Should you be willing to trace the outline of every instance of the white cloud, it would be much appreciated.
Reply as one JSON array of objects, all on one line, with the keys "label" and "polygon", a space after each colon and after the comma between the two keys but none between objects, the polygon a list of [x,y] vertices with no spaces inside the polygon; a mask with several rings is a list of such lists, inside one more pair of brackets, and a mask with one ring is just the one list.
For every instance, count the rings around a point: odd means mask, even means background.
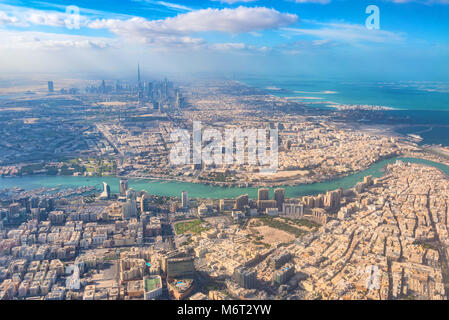
[{"label": "white cloud", "polygon": [[424,4],[449,4],[449,0],[387,0],[387,1],[396,3],[400,4],[405,3],[410,3],[414,2]]},{"label": "white cloud", "polygon": [[20,23],[18,18],[14,16],[10,16],[6,13],[2,11],[0,11],[0,25],[16,25]]},{"label": "white cloud", "polygon": [[331,2],[331,0],[295,0],[296,3],[312,3],[327,4]]},{"label": "white cloud", "polygon": [[302,35],[316,37],[323,40],[332,40],[351,43],[370,42],[381,43],[403,41],[403,35],[384,30],[368,30],[365,26],[361,25],[345,23],[315,23],[322,28],[311,29],[301,28],[283,28],[283,30],[295,35]]},{"label": "white cloud", "polygon": [[101,28],[105,28],[116,34],[124,36],[152,37],[156,34],[185,34],[199,32],[216,31],[230,33],[243,33],[270,29],[274,29],[292,24],[298,20],[297,16],[293,14],[287,14],[281,13],[276,10],[263,7],[248,8],[240,6],[234,9],[205,9],[194,11],[176,16],[176,17],[150,21],[143,18],[137,17],[128,20],[110,19],[95,20],[89,24],[89,27],[97,29]]},{"label": "white cloud", "polygon": [[212,1],[224,3],[232,5],[232,4],[239,3],[245,3],[254,2],[258,0],[212,0]]},{"label": "white cloud", "polygon": [[192,11],[192,9],[186,6],[173,3],[171,3],[163,1],[158,1],[157,4],[164,6],[168,8],[174,9],[177,10],[188,11]]},{"label": "white cloud", "polygon": [[114,40],[103,38],[98,38],[60,34],[46,33],[42,32],[26,31],[21,32],[7,31],[0,31],[0,38],[3,40],[0,44],[0,48],[9,49],[24,49],[28,50],[39,49],[87,49],[103,49],[115,47],[119,44]]}]

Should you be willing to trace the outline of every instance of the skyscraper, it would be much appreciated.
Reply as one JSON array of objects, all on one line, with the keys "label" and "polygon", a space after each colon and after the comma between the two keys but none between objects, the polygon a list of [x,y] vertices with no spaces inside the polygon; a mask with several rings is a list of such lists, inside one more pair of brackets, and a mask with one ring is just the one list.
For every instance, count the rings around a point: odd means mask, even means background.
[{"label": "skyscraper", "polygon": [[121,197],[122,196],[126,196],[126,192],[128,189],[128,181],[124,179],[121,179],[119,183],[119,188]]},{"label": "skyscraper", "polygon": [[182,207],[183,209],[187,209],[189,206],[188,194],[187,191],[183,191],[181,196],[182,202]]},{"label": "skyscraper", "polygon": [[285,189],[281,188],[278,188],[274,190],[274,200],[276,201],[276,205],[279,211],[283,210],[282,209],[282,206],[284,202],[285,196]]},{"label": "skyscraper", "polygon": [[260,188],[258,191],[258,199],[259,201],[264,200],[269,200],[269,189],[264,188]]},{"label": "skyscraper", "polygon": [[143,88],[141,80],[140,69],[140,64],[138,64],[138,98],[139,104],[142,104],[143,102]]},{"label": "skyscraper", "polygon": [[102,200],[106,200],[110,198],[110,189],[109,185],[105,182],[103,182],[103,191],[100,196],[99,198]]},{"label": "skyscraper", "polygon": [[49,93],[53,93],[54,91],[54,85],[53,81],[48,81],[48,91]]},{"label": "skyscraper", "polygon": [[126,203],[123,204],[122,211],[122,215],[123,219],[129,219],[135,217],[137,217],[137,209],[136,196],[136,192],[132,189],[128,189],[126,192]]}]

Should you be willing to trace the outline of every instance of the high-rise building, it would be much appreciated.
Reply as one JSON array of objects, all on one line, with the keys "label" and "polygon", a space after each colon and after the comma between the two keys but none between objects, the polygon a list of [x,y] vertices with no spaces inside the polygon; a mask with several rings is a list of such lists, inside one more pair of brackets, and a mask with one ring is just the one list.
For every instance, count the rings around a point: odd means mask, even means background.
[{"label": "high-rise building", "polygon": [[340,205],[342,194],[343,196],[343,191],[342,189],[338,189],[336,190],[327,192],[324,201],[324,206],[332,209],[336,208]]},{"label": "high-rise building", "polygon": [[30,204],[31,208],[38,208],[40,199],[38,197],[34,197],[30,199]]},{"label": "high-rise building", "polygon": [[128,181],[123,179],[121,179],[119,183],[119,188],[121,197],[122,196],[126,196],[126,192],[128,189]]},{"label": "high-rise building", "polygon": [[15,218],[19,216],[20,212],[20,204],[18,203],[13,203],[9,205],[9,209],[8,218],[10,220]]},{"label": "high-rise building", "polygon": [[140,64],[138,64],[138,98],[139,104],[143,104],[144,100],[143,102],[144,96],[144,92],[141,80],[140,69]]},{"label": "high-rise building", "polygon": [[55,199],[51,198],[48,198],[46,202],[46,208],[47,212],[53,211],[55,208]]},{"label": "high-rise building", "polygon": [[232,199],[220,199],[219,204],[219,208],[220,212],[229,211],[230,211],[234,208],[236,204],[236,200]]},{"label": "high-rise building", "polygon": [[288,263],[279,270],[276,270],[273,275],[273,282],[279,285],[281,285],[287,282],[295,273],[295,268],[293,264]]},{"label": "high-rise building", "polygon": [[179,278],[190,277],[194,276],[195,272],[194,258],[190,255],[186,255],[185,253],[175,251],[166,255],[166,256],[162,258],[162,262],[161,264],[162,270],[166,275],[167,279]]},{"label": "high-rise building", "polygon": [[259,210],[259,211],[264,212],[267,210],[265,209],[273,208],[277,208],[277,204],[275,200],[259,200],[261,201],[257,201],[257,206]]},{"label": "high-rise building", "polygon": [[281,188],[278,188],[274,190],[274,199],[276,202],[277,207],[280,212],[282,210],[282,206],[284,202],[285,196],[285,189]]},{"label": "high-rise building", "polygon": [[182,208],[185,209],[187,209],[189,206],[189,202],[188,195],[187,191],[183,191],[181,195]]},{"label": "high-rise building", "polygon": [[110,198],[110,189],[109,185],[105,182],[103,182],[103,191],[100,196],[99,199],[104,200],[106,200]]},{"label": "high-rise building", "polygon": [[235,209],[241,211],[243,211],[246,205],[247,207],[249,199],[249,198],[248,194],[244,194],[246,195],[242,195],[236,198],[235,205]]},{"label": "high-rise building", "polygon": [[102,80],[101,86],[100,91],[101,89],[101,93],[104,93],[102,94],[106,93],[106,87],[105,80]]},{"label": "high-rise building", "polygon": [[149,201],[150,199],[148,193],[144,192],[146,193],[142,194],[140,202],[141,211],[142,213],[146,211],[148,211],[149,207]]},{"label": "high-rise building", "polygon": [[132,189],[128,189],[126,192],[126,201],[123,205],[122,210],[122,215],[123,219],[130,219],[136,217],[137,217],[137,209],[136,196],[136,192]]},{"label": "high-rise building", "polygon": [[284,203],[283,205],[282,214],[287,216],[295,218],[299,218],[303,217],[304,213],[304,205],[299,203]]},{"label": "high-rise building", "polygon": [[54,85],[53,81],[48,81],[48,91],[49,93],[53,93],[54,91]]},{"label": "high-rise building", "polygon": [[257,272],[254,270],[250,270],[246,269],[242,266],[235,268],[233,275],[233,278],[235,282],[236,282],[242,287],[246,289],[253,289],[257,287]]},{"label": "high-rise building", "polygon": [[126,199],[128,200],[132,200],[136,201],[137,196],[136,191],[131,188],[126,191]]},{"label": "high-rise building", "polygon": [[135,200],[128,199],[123,205],[122,210],[122,218],[126,220],[127,219],[129,219],[137,217],[137,205]]},{"label": "high-rise building", "polygon": [[265,200],[269,200],[269,189],[264,188],[260,188],[259,190],[258,188],[258,200],[260,201]]}]

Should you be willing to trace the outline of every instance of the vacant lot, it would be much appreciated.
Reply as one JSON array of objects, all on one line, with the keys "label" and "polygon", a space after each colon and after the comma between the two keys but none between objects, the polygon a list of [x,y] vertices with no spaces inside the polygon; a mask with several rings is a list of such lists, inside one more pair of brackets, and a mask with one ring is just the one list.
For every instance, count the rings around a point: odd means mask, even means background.
[{"label": "vacant lot", "polygon": [[258,238],[260,242],[268,244],[271,246],[275,246],[280,243],[287,243],[295,239],[295,236],[287,232],[267,226],[261,226],[257,227],[251,227],[251,231],[256,231],[254,235]]}]

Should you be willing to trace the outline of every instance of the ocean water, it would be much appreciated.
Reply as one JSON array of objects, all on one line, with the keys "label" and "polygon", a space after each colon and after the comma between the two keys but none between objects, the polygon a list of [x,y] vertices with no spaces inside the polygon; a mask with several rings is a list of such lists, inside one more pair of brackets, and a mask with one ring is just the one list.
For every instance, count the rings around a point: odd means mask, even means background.
[{"label": "ocean water", "polygon": [[395,110],[384,112],[386,118],[376,123],[398,124],[402,126],[398,133],[407,134],[413,133],[420,134],[423,139],[422,144],[441,144],[449,147],[449,83],[437,82],[416,82],[412,81],[394,82],[368,81],[358,81],[303,79],[299,77],[283,76],[273,76],[271,77],[242,77],[237,80],[247,85],[265,90],[269,93],[281,97],[285,97],[303,103],[309,107],[328,108],[335,104],[366,105],[372,105],[388,107]]},{"label": "ocean water", "polygon": [[286,76],[268,76],[266,77],[242,77],[237,80],[243,83],[255,87],[267,90],[271,94],[283,97],[294,98],[311,106],[318,105],[329,105],[330,103],[343,104],[362,104],[383,106],[397,109],[414,110],[430,110],[449,111],[449,83],[437,82],[392,82],[370,81],[359,81],[302,79],[300,76],[296,77]]}]

